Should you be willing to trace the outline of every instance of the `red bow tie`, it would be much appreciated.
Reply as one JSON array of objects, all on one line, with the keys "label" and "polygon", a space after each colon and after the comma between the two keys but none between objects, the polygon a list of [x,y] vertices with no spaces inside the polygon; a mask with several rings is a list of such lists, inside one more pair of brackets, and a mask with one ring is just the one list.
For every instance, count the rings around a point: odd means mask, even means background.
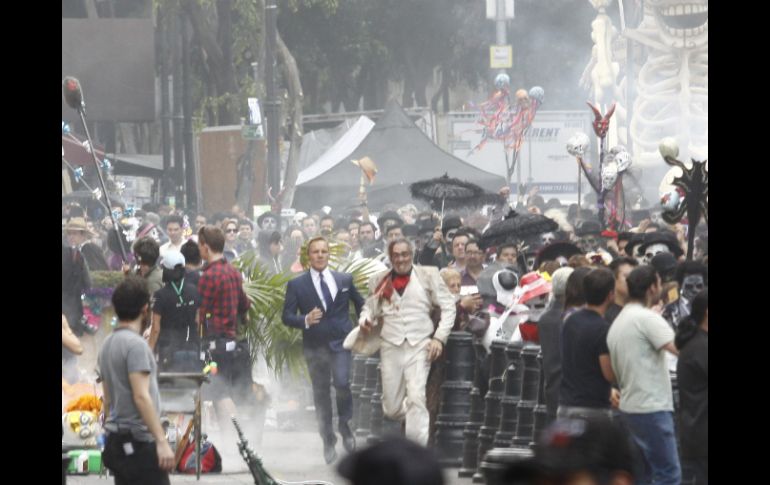
[{"label": "red bow tie", "polygon": [[399,295],[403,295],[405,288],[408,284],[410,279],[410,275],[394,275],[392,283],[395,290],[398,291]]}]

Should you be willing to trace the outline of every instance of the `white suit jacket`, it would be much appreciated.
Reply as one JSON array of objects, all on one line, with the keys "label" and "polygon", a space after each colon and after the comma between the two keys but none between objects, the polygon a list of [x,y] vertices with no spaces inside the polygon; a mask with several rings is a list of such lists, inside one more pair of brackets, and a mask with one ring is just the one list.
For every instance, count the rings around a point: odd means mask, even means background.
[{"label": "white suit jacket", "polygon": [[[390,302],[384,300],[380,303],[379,299],[371,296],[367,299],[360,316],[360,323],[368,319],[376,324],[382,318],[381,338],[394,345],[401,345],[405,339],[412,345],[416,345],[423,340],[432,336],[445,344],[454,324],[456,313],[454,298],[440,276],[437,268],[432,266],[414,266],[410,280],[402,296],[394,291]],[[369,291],[373,293],[383,279],[389,276],[390,269],[374,275],[369,282]],[[433,306],[441,307],[441,318],[434,335],[434,327],[430,317],[430,311]]]}]

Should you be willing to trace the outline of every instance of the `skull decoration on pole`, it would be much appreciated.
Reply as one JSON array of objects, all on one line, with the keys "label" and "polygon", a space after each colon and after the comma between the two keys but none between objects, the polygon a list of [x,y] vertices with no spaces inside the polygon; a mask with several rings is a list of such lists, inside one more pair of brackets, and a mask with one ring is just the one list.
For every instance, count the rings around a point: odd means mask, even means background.
[{"label": "skull decoration on pole", "polygon": [[686,214],[689,226],[688,237],[687,260],[692,260],[694,246],[695,230],[702,215],[708,226],[708,170],[707,166],[708,160],[698,161],[692,159],[692,167],[688,169],[685,164],[677,159],[680,150],[675,138],[667,137],[660,142],[659,151],[665,162],[674,167],[679,167],[682,172],[681,176],[674,177],[670,184],[676,188],[660,198],[663,207],[662,218],[669,224],[679,223]]},{"label": "skull decoration on pole", "polygon": [[[610,119],[614,111],[614,104],[603,117],[597,108],[589,104],[595,115],[594,130],[600,141],[600,160],[598,170],[591,172],[583,159],[590,143],[589,137],[585,133],[577,132],[568,140],[567,151],[578,160],[578,208],[580,208],[580,198],[581,174],[585,173],[586,177],[597,196],[597,205],[600,221],[603,227],[610,226],[614,229],[618,229],[625,223],[625,205],[622,176],[631,165],[631,157],[624,146],[618,145],[607,151],[604,146]],[[614,194],[605,207],[605,198],[611,191]],[[610,208],[610,216],[605,220],[605,208]]]}]

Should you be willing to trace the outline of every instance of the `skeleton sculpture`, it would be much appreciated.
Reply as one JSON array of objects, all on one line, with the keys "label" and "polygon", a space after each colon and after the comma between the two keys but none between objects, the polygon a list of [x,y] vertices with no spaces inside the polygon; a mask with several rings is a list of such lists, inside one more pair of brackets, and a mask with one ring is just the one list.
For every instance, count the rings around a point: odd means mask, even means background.
[{"label": "skeleton sculpture", "polygon": [[[660,161],[657,151],[658,141],[665,136],[675,134],[685,160],[690,159],[702,160],[708,157],[708,0],[648,0],[643,3],[643,16],[638,28],[624,28],[619,36],[605,12],[612,0],[590,0],[598,14],[592,25],[592,39],[595,43],[592,54],[592,59],[581,80],[581,84],[592,89],[593,96],[597,103],[607,105],[614,101],[618,103],[617,112],[619,128],[610,132],[610,144],[620,143],[631,147],[637,166],[646,167],[658,165]],[[626,63],[626,45],[629,40],[647,48],[637,79],[634,67]],[[631,119],[627,120],[629,101],[625,95],[629,76],[633,76],[636,89]],[[639,2],[618,0],[622,19],[624,5],[630,9]]]}]

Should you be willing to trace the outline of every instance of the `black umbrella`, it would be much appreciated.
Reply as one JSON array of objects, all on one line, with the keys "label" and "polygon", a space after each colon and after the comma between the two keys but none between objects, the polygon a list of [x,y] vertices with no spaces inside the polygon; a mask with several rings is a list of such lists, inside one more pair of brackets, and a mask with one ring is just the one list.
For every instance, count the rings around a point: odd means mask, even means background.
[{"label": "black umbrella", "polygon": [[527,213],[525,214],[519,214],[511,209],[506,219],[491,226],[484,232],[479,242],[481,248],[485,249],[492,246],[496,246],[508,242],[512,242],[538,236],[543,233],[557,230],[559,226],[557,222],[543,215]]},{"label": "black umbrella", "polygon": [[499,198],[498,194],[491,194],[484,191],[484,189],[472,183],[449,177],[446,173],[444,176],[432,179],[416,182],[410,185],[410,192],[413,198],[428,202],[436,210],[450,209],[479,206],[489,203],[496,203]]}]

